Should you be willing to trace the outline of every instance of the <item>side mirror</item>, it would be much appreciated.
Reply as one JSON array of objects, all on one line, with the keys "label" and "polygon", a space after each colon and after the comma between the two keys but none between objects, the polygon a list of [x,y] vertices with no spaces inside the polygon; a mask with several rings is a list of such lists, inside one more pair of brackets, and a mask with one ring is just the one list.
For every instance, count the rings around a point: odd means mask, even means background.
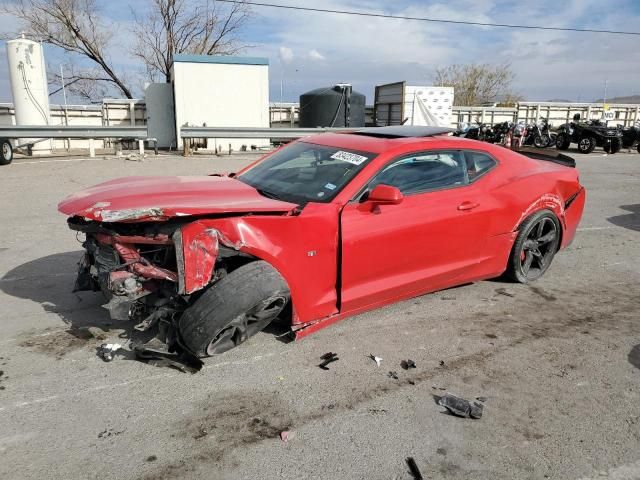
[{"label": "side mirror", "polygon": [[380,185],[375,186],[368,196],[366,201],[371,202],[377,204],[397,204],[401,203],[403,199],[403,195],[397,187],[392,186],[383,184],[378,184]]}]

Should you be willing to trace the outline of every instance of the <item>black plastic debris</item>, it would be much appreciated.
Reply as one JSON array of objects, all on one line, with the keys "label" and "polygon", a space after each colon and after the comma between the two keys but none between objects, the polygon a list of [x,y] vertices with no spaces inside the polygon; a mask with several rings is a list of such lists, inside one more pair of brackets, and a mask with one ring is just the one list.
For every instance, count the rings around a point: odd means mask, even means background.
[{"label": "black plastic debris", "polygon": [[338,353],[329,352],[324,354],[320,357],[323,361],[322,363],[318,365],[321,369],[325,370],[329,370],[328,365],[333,362],[339,360]]},{"label": "black plastic debris", "polygon": [[394,379],[397,380],[398,380],[398,376],[396,371],[389,371],[388,374],[389,377]]},{"label": "black plastic debris", "polygon": [[187,373],[197,373],[204,365],[202,361],[194,355],[185,349],[170,348],[167,344],[156,338],[144,344],[137,344],[132,346],[137,358],[149,364],[159,367],[169,367]]},{"label": "black plastic debris", "polygon": [[477,401],[469,401],[465,399],[449,393],[448,393],[438,399],[438,404],[446,408],[451,413],[457,416],[468,418],[478,419],[482,417],[483,409],[483,404]]},{"label": "black plastic debris", "polygon": [[413,457],[406,457],[406,462],[409,468],[411,474],[414,479],[415,480],[423,480],[423,477]]},{"label": "black plastic debris", "polygon": [[514,294],[509,292],[504,288],[499,288],[494,291],[498,294],[501,295],[503,295],[509,297],[515,297],[515,295]]},{"label": "black plastic debris", "polygon": [[402,360],[401,362],[401,366],[404,370],[408,370],[412,368],[416,368],[416,365],[414,361],[410,359],[406,359],[408,360]]},{"label": "black plastic debris", "polygon": [[440,360],[439,363],[439,364],[441,367],[445,367],[445,363],[444,360]]}]

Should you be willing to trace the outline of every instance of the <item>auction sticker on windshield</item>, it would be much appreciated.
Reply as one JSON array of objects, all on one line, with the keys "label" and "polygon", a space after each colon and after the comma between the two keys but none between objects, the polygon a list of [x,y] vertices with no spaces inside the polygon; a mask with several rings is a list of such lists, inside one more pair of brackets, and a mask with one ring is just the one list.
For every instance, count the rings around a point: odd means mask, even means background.
[{"label": "auction sticker on windshield", "polygon": [[342,151],[338,151],[332,155],[331,154],[331,158],[344,161],[355,165],[359,165],[368,159],[367,157],[360,155],[348,152]]}]

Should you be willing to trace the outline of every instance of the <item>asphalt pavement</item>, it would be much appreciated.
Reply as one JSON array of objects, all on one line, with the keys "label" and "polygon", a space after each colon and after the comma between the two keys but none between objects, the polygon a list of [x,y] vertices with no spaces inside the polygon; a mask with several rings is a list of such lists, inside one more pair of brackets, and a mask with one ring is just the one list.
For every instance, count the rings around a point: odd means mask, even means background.
[{"label": "asphalt pavement", "polygon": [[[581,155],[572,151],[588,194],[585,213],[573,245],[557,255],[547,275],[530,286],[486,281],[429,294],[345,320],[296,342],[286,343],[277,326],[259,334],[239,348],[208,361],[196,375],[142,363],[125,351],[108,364],[95,354],[100,343],[126,342],[127,325],[110,321],[100,296],[92,292],[71,293],[81,246],[56,209],[57,201],[76,190],[116,177],[134,175],[182,175],[234,171],[256,156],[149,156],[143,161],[113,157],[83,158],[21,158],[0,169],[0,323],[0,478],[13,479],[302,479],[412,479],[405,458],[413,457],[425,478],[462,479],[640,479],[640,154],[632,153]],[[484,415],[478,420],[450,416],[435,400],[449,391],[468,399],[484,397]],[[325,370],[318,368],[322,353],[337,352],[340,358]],[[413,359],[417,368],[404,371],[399,363]],[[287,443],[278,438],[283,431],[291,432]],[[383,358],[379,368],[369,354]]]}]

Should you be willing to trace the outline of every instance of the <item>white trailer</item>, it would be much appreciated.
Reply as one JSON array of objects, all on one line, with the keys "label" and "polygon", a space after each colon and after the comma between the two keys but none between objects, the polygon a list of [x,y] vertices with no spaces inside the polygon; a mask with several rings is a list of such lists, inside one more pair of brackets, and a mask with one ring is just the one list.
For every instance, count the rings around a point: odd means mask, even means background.
[{"label": "white trailer", "polygon": [[376,126],[399,125],[441,126],[448,127],[452,124],[452,112],[454,91],[453,87],[411,86],[404,81],[382,85],[375,86],[374,121]]}]

